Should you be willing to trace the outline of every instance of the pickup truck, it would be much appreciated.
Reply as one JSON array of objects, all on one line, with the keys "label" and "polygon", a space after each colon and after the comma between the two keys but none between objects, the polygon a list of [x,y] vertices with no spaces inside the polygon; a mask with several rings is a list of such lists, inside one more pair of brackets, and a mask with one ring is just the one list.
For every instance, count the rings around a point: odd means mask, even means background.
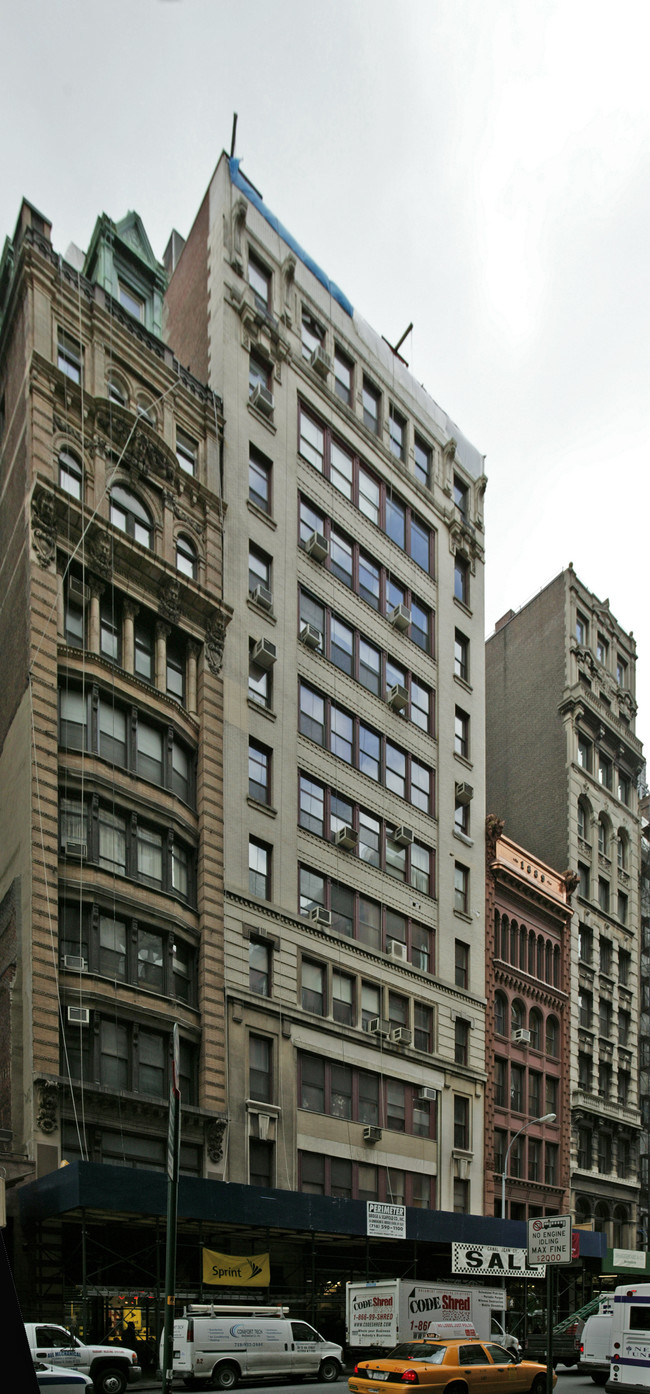
[{"label": "pickup truck", "polygon": [[[559,1332],[553,1332],[552,1351],[552,1359],[554,1368],[558,1363],[567,1366],[577,1366],[580,1359],[580,1335],[583,1325],[583,1321],[577,1321],[565,1331]],[[523,1359],[535,1361],[546,1365],[548,1358],[548,1339],[546,1331],[527,1335],[522,1354]]]},{"label": "pickup truck", "polygon": [[137,1383],[142,1375],[136,1352],[119,1345],[85,1345],[63,1327],[49,1323],[25,1323],[25,1330],[33,1359],[81,1372],[92,1379],[95,1394],[123,1394],[128,1385]]}]

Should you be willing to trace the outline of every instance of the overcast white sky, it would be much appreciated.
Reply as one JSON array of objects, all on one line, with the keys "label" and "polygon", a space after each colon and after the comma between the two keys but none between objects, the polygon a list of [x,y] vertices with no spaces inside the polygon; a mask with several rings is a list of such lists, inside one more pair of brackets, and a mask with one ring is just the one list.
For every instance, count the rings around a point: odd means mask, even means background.
[{"label": "overcast white sky", "polygon": [[637,0],[542,0],[275,0],[108,0],[23,0],[10,8],[5,0],[0,117],[4,133],[0,195],[0,235],[12,233],[23,194],[52,220],[54,247],[87,246],[96,216],[103,210],[116,220],[135,207],[160,257],[172,226],[187,234],[222,147],[229,147],[233,110],[239,112],[237,155],[269,205],[377,330],[395,343],[412,319],[416,328],[403,350],[418,378],[486,457],[487,634],[504,610],[519,607],[571,560],[583,580],[638,639],[638,734],[650,741],[650,626],[648,622],[647,466],[650,443],[648,249],[650,245],[650,6]]}]

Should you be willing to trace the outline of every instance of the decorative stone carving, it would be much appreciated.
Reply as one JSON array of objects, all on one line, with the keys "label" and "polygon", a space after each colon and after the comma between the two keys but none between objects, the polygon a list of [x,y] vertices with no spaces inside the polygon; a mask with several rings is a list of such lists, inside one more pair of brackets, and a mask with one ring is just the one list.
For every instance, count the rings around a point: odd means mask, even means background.
[{"label": "decorative stone carving", "polygon": [[209,621],[206,632],[205,645],[208,666],[212,674],[216,676],[220,673],[223,660],[223,654],[225,642],[226,626],[220,615],[214,614]]},{"label": "decorative stone carving", "polygon": [[51,1134],[56,1131],[58,1123],[58,1089],[57,1085],[49,1081],[41,1079],[34,1082],[38,1093],[36,1125],[44,1134]]},{"label": "decorative stone carving", "polygon": [[181,611],[180,598],[180,586],[178,580],[174,577],[162,577],[159,588],[159,601],[158,605],[159,613],[174,624],[178,623]]},{"label": "decorative stone carving", "polygon": [[56,540],[56,530],[53,499],[43,488],[34,491],[31,507],[32,533],[32,540],[39,564],[45,569],[51,564],[55,556]]},{"label": "decorative stone carving", "polygon": [[214,1163],[220,1162],[223,1158],[225,1137],[228,1121],[227,1117],[221,1117],[212,1120],[206,1127],[206,1144],[209,1160]]},{"label": "decorative stone carving", "polygon": [[147,428],[141,421],[134,425],[130,413],[120,413],[114,406],[110,415],[103,409],[97,413],[97,427],[108,437],[113,449],[121,453],[120,463],[127,469],[143,478],[152,473],[172,483],[175,479],[179,468],[176,459],[156,437],[154,427]]},{"label": "decorative stone carving", "polygon": [[111,580],[113,571],[112,558],[112,546],[109,537],[100,528],[95,528],[89,539],[88,546],[89,561],[95,571],[106,580]]},{"label": "decorative stone carving", "polygon": [[579,884],[579,875],[571,869],[568,869],[562,874],[561,879],[566,887],[567,899],[570,899]]}]

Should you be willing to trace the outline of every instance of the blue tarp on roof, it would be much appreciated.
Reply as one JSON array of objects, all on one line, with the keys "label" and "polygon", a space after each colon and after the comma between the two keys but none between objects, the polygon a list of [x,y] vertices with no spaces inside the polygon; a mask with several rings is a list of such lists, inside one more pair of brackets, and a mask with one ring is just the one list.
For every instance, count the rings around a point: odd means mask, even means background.
[{"label": "blue tarp on roof", "polygon": [[337,285],[328,278],[324,272],[302,248],[274,214],[269,210],[260,196],[240,170],[240,159],[232,157],[228,160],[231,182],[243,192],[247,198],[257,209],[264,218],[303,263],[328,291],[332,297],[350,317],[353,317],[353,306]]}]

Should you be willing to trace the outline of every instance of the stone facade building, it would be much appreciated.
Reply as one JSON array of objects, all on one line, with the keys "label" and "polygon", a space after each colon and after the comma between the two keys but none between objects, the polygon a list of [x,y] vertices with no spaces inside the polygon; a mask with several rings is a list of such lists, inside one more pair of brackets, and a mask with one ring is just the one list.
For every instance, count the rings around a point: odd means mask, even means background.
[{"label": "stone facade building", "polygon": [[408,371],[404,359],[376,334],[273,216],[234,160],[222,156],[187,242],[175,235],[168,254],[174,268],[166,298],[166,335],[176,355],[220,392],[225,409],[224,493],[228,506],[223,592],[234,613],[224,657],[226,972],[229,1133],[224,1178],[316,1196],[401,1202],[408,1207],[479,1212],[483,1196],[484,924],[483,460]]},{"label": "stone facade building", "polygon": [[607,604],[588,591],[570,566],[518,612],[507,613],[486,645],[487,731],[487,786],[490,806],[506,819],[509,834],[555,868],[571,867],[578,875],[571,934],[571,1010],[572,1210],[575,1221],[606,1233],[609,1245],[624,1247],[635,1244],[639,1192],[638,1165],[640,1119],[638,1093],[640,906],[640,827],[637,780],[642,763],[641,745],[635,734],[635,640],[618,625]]},{"label": "stone facade building", "polygon": [[64,1285],[81,1282],[81,1249],[90,1272],[111,1271],[116,1249],[124,1256],[117,1281],[128,1281],[131,1254],[146,1244],[138,1227],[111,1215],[110,1189],[118,1167],[165,1169],[173,1024],[178,1022],[183,1093],[183,1171],[201,1178],[217,1167],[222,1152],[226,1098],[222,1002],[223,982],[222,652],[226,621],[220,588],[224,515],[219,478],[223,423],[220,400],[180,366],[159,336],[165,270],[156,262],[137,214],[116,225],[102,217],[85,260],[73,247],[66,261],[54,251],[48,220],[25,201],[0,266],[0,569],[0,649],[4,659],[0,712],[0,1014],[4,1065],[0,1079],[0,1116],[12,1242],[20,1221],[20,1183],[50,1184],[62,1163],[95,1163],[92,1205],[81,1245],[80,1215],[50,1214],[37,1239],[14,1246],[15,1274],[22,1298],[42,1318],[48,1293],[59,1303]]},{"label": "stone facade building", "polygon": [[[568,900],[574,881],[563,877],[503,835],[503,823],[492,815],[487,818],[486,895],[486,993],[488,1004],[486,1031],[486,1139],[485,1214],[501,1215],[503,1180],[506,1176],[506,1216],[519,1220],[567,1212],[570,1184],[570,1012],[569,1001],[572,909]],[[555,1119],[537,1123],[545,1114],[555,1114]]]}]

